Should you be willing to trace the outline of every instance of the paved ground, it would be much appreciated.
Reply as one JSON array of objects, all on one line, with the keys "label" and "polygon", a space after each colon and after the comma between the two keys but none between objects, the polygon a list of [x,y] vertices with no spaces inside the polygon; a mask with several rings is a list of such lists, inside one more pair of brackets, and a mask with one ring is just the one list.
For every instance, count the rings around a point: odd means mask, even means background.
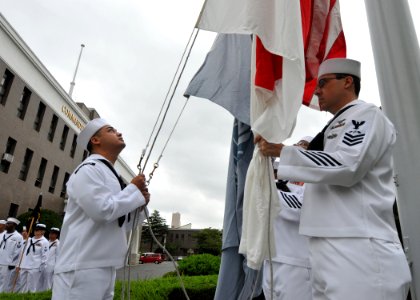
[{"label": "paved ground", "polygon": [[[175,270],[174,266],[172,262],[165,261],[160,264],[156,264],[152,263],[141,264],[134,266],[130,267],[131,277],[130,275],[131,280],[148,279],[162,277],[164,274]],[[117,271],[117,280],[124,280],[124,273],[122,268]],[[128,277],[128,271],[126,271],[126,277]]]}]

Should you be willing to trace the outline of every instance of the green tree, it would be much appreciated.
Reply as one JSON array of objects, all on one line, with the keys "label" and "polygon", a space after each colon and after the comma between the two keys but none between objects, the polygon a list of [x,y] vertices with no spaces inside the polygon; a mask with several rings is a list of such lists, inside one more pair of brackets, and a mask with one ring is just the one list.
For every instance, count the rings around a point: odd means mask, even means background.
[{"label": "green tree", "polygon": [[149,226],[151,226],[151,228],[154,234],[158,240],[162,243],[163,243],[164,236],[167,234],[168,230],[168,225],[166,225],[166,220],[160,216],[160,213],[156,210],[154,210],[152,214],[149,217],[149,222],[151,223],[147,223],[147,219],[143,224],[142,235],[142,239],[150,243],[150,253],[151,251],[152,253],[155,242],[154,242],[149,230]]},{"label": "green tree", "polygon": [[[40,215],[40,219],[37,221],[40,223],[45,224],[48,230],[52,227],[56,227],[61,228],[61,227],[63,220],[62,216],[55,212],[51,210],[45,209],[41,209]],[[20,222],[21,222],[19,226],[18,225],[18,230],[21,231],[23,226],[28,226],[27,230],[29,230],[30,221],[31,221],[32,212],[30,211],[29,211],[22,214],[17,217]]]},{"label": "green tree", "polygon": [[194,234],[193,237],[197,239],[198,251],[199,254],[205,253],[215,255],[220,255],[221,253],[222,241],[222,231],[217,229],[207,228],[206,228]]}]

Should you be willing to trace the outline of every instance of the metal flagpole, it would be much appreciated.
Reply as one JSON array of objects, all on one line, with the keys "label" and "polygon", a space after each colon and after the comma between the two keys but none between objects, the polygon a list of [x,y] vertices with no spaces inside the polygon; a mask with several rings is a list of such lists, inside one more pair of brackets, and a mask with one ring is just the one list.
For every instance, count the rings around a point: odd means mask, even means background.
[{"label": "metal flagpole", "polygon": [[419,212],[420,208],[418,180],[420,176],[420,161],[418,157],[418,147],[420,143],[420,103],[418,99],[420,92],[418,81],[420,77],[420,54],[418,41],[407,0],[365,0],[368,21],[380,95],[382,105],[385,113],[395,125],[397,133],[397,142],[394,149],[395,180],[397,192],[397,201],[403,235],[403,240],[405,251],[408,257],[412,273],[411,299],[420,299],[420,236],[417,231],[420,226]]},{"label": "metal flagpole", "polygon": [[76,67],[73,78],[72,82],[70,84],[69,95],[71,99],[72,97],[72,95],[75,84],[75,80],[77,73],[79,65],[80,62],[83,49],[86,46],[83,44],[81,44],[81,48],[78,59]]}]

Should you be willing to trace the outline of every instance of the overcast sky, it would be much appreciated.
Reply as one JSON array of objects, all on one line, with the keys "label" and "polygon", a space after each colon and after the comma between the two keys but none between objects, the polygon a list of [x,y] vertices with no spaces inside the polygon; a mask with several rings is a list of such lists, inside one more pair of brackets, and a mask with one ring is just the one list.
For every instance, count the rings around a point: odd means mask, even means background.
[{"label": "overcast sky", "polygon": [[[110,0],[0,0],[0,11],[57,80],[68,91],[82,42],[86,45],[80,65],[73,96],[75,100],[95,109],[123,133],[127,146],[121,156],[134,171],[142,150],[145,146],[184,49],[198,16],[203,0],[122,0],[118,1]],[[233,118],[227,111],[204,99],[191,98],[182,118],[166,150],[150,186],[152,197],[148,210],[159,210],[170,226],[172,212],[181,212],[181,224],[192,223],[193,228],[222,228],[227,171]],[[343,26],[347,42],[348,57],[362,61],[362,90],[359,98],[380,105],[368,28],[363,0],[340,0]],[[211,33],[200,31],[165,125],[146,170],[147,174],[161,152],[163,145],[185,99],[181,96],[189,81],[200,66],[211,46],[215,35]],[[295,131],[289,143],[303,136],[316,134],[331,117],[326,113],[302,108]],[[408,0],[417,31],[420,32],[420,0]]]}]

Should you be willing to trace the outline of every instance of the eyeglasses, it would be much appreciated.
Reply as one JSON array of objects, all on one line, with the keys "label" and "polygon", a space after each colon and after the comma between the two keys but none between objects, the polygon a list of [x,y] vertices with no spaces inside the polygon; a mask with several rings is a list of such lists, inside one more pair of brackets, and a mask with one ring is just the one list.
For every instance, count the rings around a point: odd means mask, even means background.
[{"label": "eyeglasses", "polygon": [[330,80],[336,79],[340,79],[342,78],[334,77],[328,77],[320,79],[319,80],[317,84],[318,89],[319,88],[323,88]]}]

